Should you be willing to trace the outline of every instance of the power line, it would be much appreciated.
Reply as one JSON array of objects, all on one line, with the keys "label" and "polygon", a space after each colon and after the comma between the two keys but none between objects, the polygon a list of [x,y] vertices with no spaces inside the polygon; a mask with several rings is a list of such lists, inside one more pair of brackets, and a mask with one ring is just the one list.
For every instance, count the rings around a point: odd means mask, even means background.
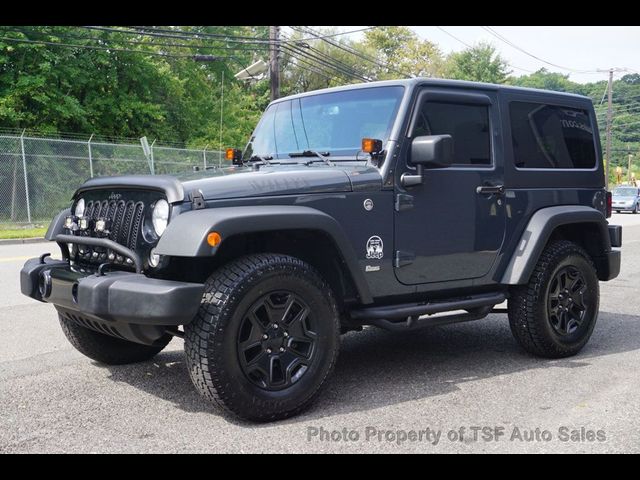
[{"label": "power line", "polygon": [[329,34],[320,36],[315,36],[310,38],[298,40],[300,41],[315,40],[320,39],[331,38],[344,35],[371,30],[378,28],[380,27],[378,26],[370,26],[372,27],[368,27],[349,31],[341,32],[333,34]]},{"label": "power line", "polygon": [[295,56],[296,55],[291,54],[291,57],[297,61],[295,62],[300,62],[308,67],[310,71],[323,77],[328,80],[333,80],[334,76],[329,75],[326,71],[322,71],[314,64],[308,61],[303,58]]},{"label": "power line", "polygon": [[[449,32],[443,28],[439,26],[435,26],[437,28],[443,32],[464,45],[470,49],[474,48],[473,47],[473,46],[465,42]],[[522,68],[505,61],[505,62],[509,67],[526,72],[531,73],[535,73],[534,71]]]},{"label": "power line", "polygon": [[118,28],[95,26],[82,26],[78,28],[94,30],[120,33],[128,35],[141,36],[145,36],[189,40],[202,40],[205,38],[214,38],[228,43],[249,44],[258,44],[269,45],[269,40],[256,38],[255,40],[237,39],[232,36],[221,36],[210,34],[181,31],[181,30],[177,32],[185,32],[185,34],[172,34],[155,32],[154,29],[142,30],[134,30]]},{"label": "power line", "polygon": [[512,42],[505,37],[494,30],[488,26],[481,26],[484,30],[505,43],[510,46],[527,55],[539,61],[551,66],[572,72],[577,73],[588,73],[590,72],[595,73],[595,70],[579,70],[568,67],[563,66],[550,62],[539,57],[525,50]]},{"label": "power line", "polygon": [[328,60],[349,70],[362,77],[368,81],[372,80],[367,77],[362,73],[357,70],[350,65],[344,62],[333,57],[317,48],[314,47],[308,44],[303,44],[305,45],[300,47],[307,49],[312,51],[318,55]]},{"label": "power line", "polygon": [[[636,121],[620,124],[613,124],[612,127],[615,128],[620,128],[638,124],[640,124],[640,120],[637,121]],[[639,133],[640,135],[640,132],[638,132]]]},{"label": "power line", "polygon": [[281,47],[289,52],[289,53],[298,58],[301,56],[313,62],[316,66],[320,65],[347,76],[358,80],[370,81],[349,69],[345,69],[328,62],[317,56],[305,51],[299,47],[294,47],[286,44]]},{"label": "power line", "polygon": [[205,49],[210,50],[250,51],[264,50],[269,47],[256,45],[250,47],[240,46],[220,46],[204,45],[182,44],[147,41],[140,41],[125,39],[108,38],[102,37],[78,35],[66,32],[62,33],[47,31],[38,31],[19,29],[8,29],[4,28],[3,30],[11,32],[33,35],[47,35],[61,38],[63,40],[69,40],[69,38],[77,40],[88,40],[102,42],[111,42],[121,44],[151,46],[157,46],[175,48],[181,48],[195,50]]},{"label": "power line", "polygon": [[[225,39],[230,38],[237,40],[243,40],[258,41],[268,43],[270,40],[258,37],[254,37],[222,34],[212,34],[204,32],[193,32],[175,29],[161,29],[142,26],[134,26],[130,27],[138,30],[147,31],[165,33],[192,34],[215,38]],[[343,32],[324,35],[321,37],[314,37],[306,39],[301,39],[300,41],[329,38],[361,32],[379,28],[377,25]]]},{"label": "power line", "polygon": [[132,29],[156,32],[165,33],[173,33],[191,35],[196,35],[211,38],[227,39],[228,38],[243,40],[259,41],[269,43],[269,39],[260,37],[238,35],[225,33],[217,34],[205,32],[196,32],[178,29],[163,29],[155,27],[139,26],[130,26],[126,28]]},{"label": "power line", "polygon": [[[289,44],[283,45],[283,48],[294,49],[299,53],[332,68],[332,69],[342,71],[342,73],[359,80],[370,81],[370,79],[353,68],[352,66],[332,57],[324,52],[303,42],[303,45],[299,45],[296,41]],[[290,37],[286,37],[285,38],[290,39]]]},{"label": "power line", "polygon": [[399,74],[405,77],[413,77],[411,75],[396,69],[387,64],[380,63],[379,61],[372,57],[340,43],[322,37],[321,34],[308,27],[300,27],[291,26],[291,28],[302,33],[314,35],[315,38],[323,41],[335,47],[380,67]]},{"label": "power line", "polygon": [[[0,37],[0,40],[19,43],[23,43],[44,45],[68,48],[76,48],[112,52],[134,53],[167,58],[186,58],[193,59],[195,55],[187,54],[172,54],[141,50],[137,50],[108,47],[100,47],[88,45],[68,44],[68,43],[44,41],[39,40],[19,39],[8,37]],[[218,59],[226,59],[232,57],[218,57]]]}]

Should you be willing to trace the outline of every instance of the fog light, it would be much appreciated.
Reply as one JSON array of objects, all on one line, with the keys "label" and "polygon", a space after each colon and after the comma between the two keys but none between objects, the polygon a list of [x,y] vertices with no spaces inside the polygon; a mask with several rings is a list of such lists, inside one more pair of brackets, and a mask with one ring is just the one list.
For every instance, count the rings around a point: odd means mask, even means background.
[{"label": "fog light", "polygon": [[102,219],[98,219],[95,223],[95,231],[98,232],[105,232],[106,228],[106,220]]},{"label": "fog light", "polygon": [[83,217],[78,220],[78,225],[81,230],[85,230],[89,229],[89,219]]},{"label": "fog light", "polygon": [[75,222],[75,217],[73,216],[67,216],[65,219],[64,226],[66,229],[73,230],[76,225]]},{"label": "fog light", "polygon": [[155,252],[155,249],[152,249],[149,254],[149,261],[148,259],[149,264],[152,268],[156,268],[159,264],[160,262],[161,256]]}]

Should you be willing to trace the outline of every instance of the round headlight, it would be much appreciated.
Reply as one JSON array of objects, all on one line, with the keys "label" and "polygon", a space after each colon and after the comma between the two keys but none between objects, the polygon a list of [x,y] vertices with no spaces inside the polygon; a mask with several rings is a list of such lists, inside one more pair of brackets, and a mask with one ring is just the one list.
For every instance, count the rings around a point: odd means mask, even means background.
[{"label": "round headlight", "polygon": [[167,226],[169,217],[169,205],[167,201],[163,199],[157,201],[154,207],[152,214],[152,221],[155,232],[160,237],[164,232]]},{"label": "round headlight", "polygon": [[81,197],[77,202],[75,208],[74,215],[78,217],[82,217],[84,215],[85,207],[85,200]]}]

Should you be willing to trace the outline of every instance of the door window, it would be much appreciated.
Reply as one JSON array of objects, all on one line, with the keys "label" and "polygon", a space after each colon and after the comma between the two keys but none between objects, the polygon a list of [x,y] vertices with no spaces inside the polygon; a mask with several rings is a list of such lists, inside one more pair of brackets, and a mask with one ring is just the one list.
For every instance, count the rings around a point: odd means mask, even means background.
[{"label": "door window", "polygon": [[420,108],[414,129],[413,137],[431,135],[450,134],[453,140],[453,147],[454,165],[460,166],[491,165],[490,128],[488,106],[484,105],[460,104],[455,103],[426,101]]}]

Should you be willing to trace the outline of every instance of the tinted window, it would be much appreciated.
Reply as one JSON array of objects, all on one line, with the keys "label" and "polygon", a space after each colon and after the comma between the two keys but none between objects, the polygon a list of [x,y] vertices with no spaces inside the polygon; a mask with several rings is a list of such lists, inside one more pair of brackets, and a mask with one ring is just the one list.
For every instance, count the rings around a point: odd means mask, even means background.
[{"label": "tinted window", "polygon": [[403,87],[375,87],[320,94],[283,101],[270,106],[264,114],[253,135],[244,156],[269,155],[278,158],[287,158],[290,153],[306,150],[327,151],[334,155],[355,155],[360,151],[362,137],[381,139],[384,144],[388,140],[404,90]]},{"label": "tinted window", "polygon": [[517,102],[511,102],[510,107],[511,125],[515,167],[537,169],[541,168],[588,169],[595,167],[596,159],[593,132],[588,112],[580,109],[533,103]]},{"label": "tinted window", "polygon": [[490,144],[490,133],[488,107],[483,105],[469,105],[450,103],[431,102],[427,101],[421,107],[414,131],[414,136],[450,134],[453,140],[454,165],[491,165]]}]

